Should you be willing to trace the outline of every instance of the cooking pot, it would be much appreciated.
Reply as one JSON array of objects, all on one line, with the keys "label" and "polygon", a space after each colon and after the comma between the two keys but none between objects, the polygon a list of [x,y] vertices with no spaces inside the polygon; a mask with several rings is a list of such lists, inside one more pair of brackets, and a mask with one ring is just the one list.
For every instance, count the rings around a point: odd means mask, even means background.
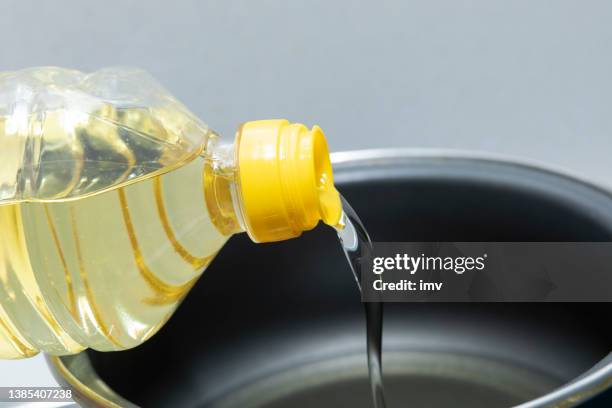
[{"label": "cooking pot", "polygon": [[[273,244],[253,244],[245,234],[231,238],[170,320],[149,342],[127,352],[102,353],[89,350],[73,356],[48,358],[59,382],[72,388],[77,400],[84,406],[208,407],[239,408],[371,407],[365,351],[365,324],[359,293],[333,230],[323,225],[297,239]],[[506,407],[520,404],[524,407],[575,406],[595,397],[610,402],[606,389],[612,384],[612,337],[610,327],[611,305],[606,303],[398,303],[385,305],[383,364],[388,407]],[[605,190],[556,171],[489,156],[454,152],[381,150],[334,154],[336,185],[358,213],[375,241],[612,241],[612,195]]]}]

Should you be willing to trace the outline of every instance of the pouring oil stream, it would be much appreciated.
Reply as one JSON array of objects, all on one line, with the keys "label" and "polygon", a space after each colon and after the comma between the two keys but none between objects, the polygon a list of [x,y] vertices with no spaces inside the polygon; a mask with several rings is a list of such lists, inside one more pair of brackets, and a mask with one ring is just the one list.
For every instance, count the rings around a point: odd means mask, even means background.
[{"label": "pouring oil stream", "polygon": [[[383,302],[365,302],[367,341],[367,356],[370,384],[375,408],[386,408],[382,372],[382,361],[381,357],[382,347]],[[336,229],[343,249],[360,290],[361,292],[361,277],[360,270],[363,251],[368,252],[372,250],[372,242],[363,224],[349,203],[341,196],[343,211],[342,219]]]}]

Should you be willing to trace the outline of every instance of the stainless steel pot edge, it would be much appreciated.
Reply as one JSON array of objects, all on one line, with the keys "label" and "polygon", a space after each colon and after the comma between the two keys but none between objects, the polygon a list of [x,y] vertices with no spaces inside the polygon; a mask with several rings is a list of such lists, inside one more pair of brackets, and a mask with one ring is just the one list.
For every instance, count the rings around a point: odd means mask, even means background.
[{"label": "stainless steel pot edge", "polygon": [[561,166],[557,166],[531,159],[527,159],[515,156],[489,152],[483,152],[471,150],[426,148],[399,148],[395,149],[383,148],[381,149],[368,149],[338,152],[331,153],[331,159],[334,169],[339,170],[357,166],[371,166],[379,164],[390,164],[394,162],[402,162],[407,160],[430,159],[444,160],[445,159],[474,161],[503,164],[515,167],[533,169],[560,176],[580,182],[607,194],[612,196],[612,184],[606,185],[598,182],[594,182],[584,175]]},{"label": "stainless steel pot edge", "polygon": [[546,395],[540,397],[528,402],[519,405],[515,408],[561,407],[572,407],[604,391],[612,386],[612,353],[610,353],[593,368],[578,378]]}]

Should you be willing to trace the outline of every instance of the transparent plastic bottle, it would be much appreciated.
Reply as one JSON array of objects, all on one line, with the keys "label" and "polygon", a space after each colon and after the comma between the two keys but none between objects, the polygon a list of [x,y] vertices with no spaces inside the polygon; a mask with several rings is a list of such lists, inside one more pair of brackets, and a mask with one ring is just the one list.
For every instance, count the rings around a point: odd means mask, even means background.
[{"label": "transparent plastic bottle", "polygon": [[341,218],[341,205],[333,180],[326,141],[321,130],[279,120],[247,122],[239,128],[234,142],[225,143],[142,70],[123,68],[105,69],[89,74],[49,66],[0,74],[0,310],[0,358],[24,358],[42,351],[56,355],[72,354],[89,347],[103,351],[127,349],[146,341],[164,324],[231,234],[246,231],[255,242],[277,241],[294,237],[314,227],[320,220],[335,226]]}]

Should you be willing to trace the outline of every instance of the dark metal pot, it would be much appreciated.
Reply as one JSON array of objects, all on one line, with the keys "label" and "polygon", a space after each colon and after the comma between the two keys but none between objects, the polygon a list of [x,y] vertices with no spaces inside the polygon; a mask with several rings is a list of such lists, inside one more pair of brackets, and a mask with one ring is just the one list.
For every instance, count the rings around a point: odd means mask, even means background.
[{"label": "dark metal pot", "polygon": [[[114,353],[88,352],[49,360],[60,382],[71,386],[83,405],[115,405],[296,408],[305,407],[371,407],[365,356],[364,319],[357,289],[332,229],[321,227],[295,240],[276,244],[255,245],[243,234],[230,240],[173,317],[155,337],[136,349]],[[523,407],[575,406],[600,393],[599,400],[610,398],[602,392],[612,384],[612,337],[610,327],[611,304],[593,303],[523,303],[405,304],[386,306],[383,359],[389,407],[505,407],[519,404]],[[612,195],[576,179],[536,167],[480,157],[445,153],[375,151],[338,154],[334,157],[337,185],[357,211],[376,241],[612,241]]]}]

